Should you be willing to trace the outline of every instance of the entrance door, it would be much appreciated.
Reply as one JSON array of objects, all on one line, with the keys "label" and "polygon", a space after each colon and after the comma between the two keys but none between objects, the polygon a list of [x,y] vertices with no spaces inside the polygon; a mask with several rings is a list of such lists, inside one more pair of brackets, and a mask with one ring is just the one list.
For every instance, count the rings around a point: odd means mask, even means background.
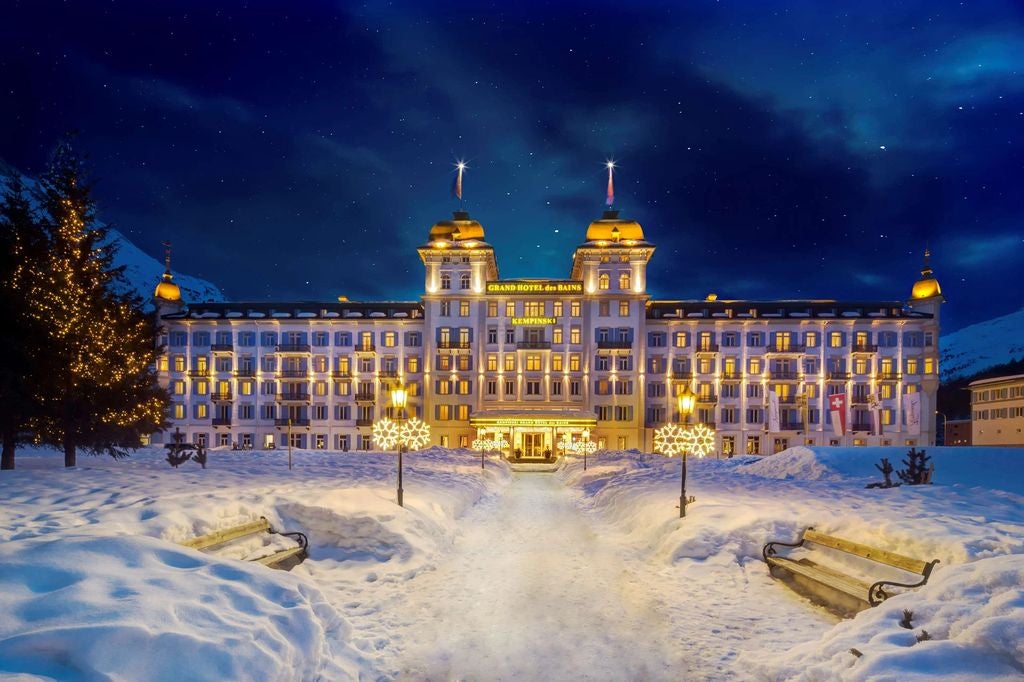
[{"label": "entrance door", "polygon": [[529,457],[542,458],[544,447],[544,433],[523,433],[523,449],[524,457]]}]

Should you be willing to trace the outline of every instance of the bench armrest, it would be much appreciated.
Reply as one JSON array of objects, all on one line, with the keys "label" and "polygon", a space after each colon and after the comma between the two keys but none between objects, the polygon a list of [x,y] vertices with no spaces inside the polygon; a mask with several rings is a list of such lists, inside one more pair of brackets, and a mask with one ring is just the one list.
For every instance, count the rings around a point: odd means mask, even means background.
[{"label": "bench armrest", "polygon": [[788,547],[802,547],[804,543],[803,533],[799,540],[793,543],[789,543],[778,541],[771,541],[764,545],[762,552],[763,560],[768,564],[768,557],[776,555],[775,546]]},{"label": "bench armrest", "polygon": [[916,583],[901,583],[893,581],[878,581],[871,585],[868,592],[868,600],[871,607],[876,606],[886,600],[891,595],[885,590],[885,586],[894,587],[914,588],[922,586],[926,584],[930,576],[932,569],[940,560],[936,559],[929,562],[922,576],[922,580]]}]

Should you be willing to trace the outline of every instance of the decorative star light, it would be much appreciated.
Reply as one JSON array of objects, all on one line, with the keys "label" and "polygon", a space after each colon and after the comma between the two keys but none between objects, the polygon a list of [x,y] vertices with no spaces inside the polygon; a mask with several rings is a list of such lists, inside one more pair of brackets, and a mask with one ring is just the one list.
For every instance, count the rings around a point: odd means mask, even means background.
[{"label": "decorative star light", "polygon": [[671,457],[678,455],[684,452],[685,443],[684,436],[685,429],[674,423],[670,422],[655,431],[654,448],[655,452]]},{"label": "decorative star light", "polygon": [[430,429],[429,425],[419,419],[414,417],[405,422],[401,427],[399,437],[402,443],[410,450],[417,450],[423,448],[429,443],[430,437]]},{"label": "decorative star light", "polygon": [[715,444],[715,430],[702,423],[683,430],[682,438],[685,450],[689,454],[702,458],[709,454],[714,450]]},{"label": "decorative star light", "polygon": [[399,436],[399,425],[391,419],[385,418],[373,423],[372,437],[375,444],[383,450],[389,450],[398,444]]}]

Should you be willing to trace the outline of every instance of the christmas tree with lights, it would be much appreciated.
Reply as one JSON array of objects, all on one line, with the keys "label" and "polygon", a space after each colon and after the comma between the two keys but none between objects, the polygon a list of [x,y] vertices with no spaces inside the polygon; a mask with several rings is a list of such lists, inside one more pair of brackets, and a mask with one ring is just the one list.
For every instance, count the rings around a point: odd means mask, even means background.
[{"label": "christmas tree with lights", "polygon": [[141,446],[143,437],[164,427],[168,394],[157,385],[154,364],[157,355],[154,326],[142,311],[140,299],[126,292],[120,268],[113,267],[114,246],[108,242],[106,229],[96,221],[95,205],[82,158],[74,150],[68,139],[59,144],[40,183],[42,217],[49,245],[42,259],[25,259],[17,264],[16,278],[24,295],[30,321],[42,327],[46,339],[38,363],[43,369],[33,386],[41,412],[32,419],[36,441],[63,448],[66,467],[75,466],[77,448],[96,454],[106,452],[116,457],[126,455],[126,449]]}]

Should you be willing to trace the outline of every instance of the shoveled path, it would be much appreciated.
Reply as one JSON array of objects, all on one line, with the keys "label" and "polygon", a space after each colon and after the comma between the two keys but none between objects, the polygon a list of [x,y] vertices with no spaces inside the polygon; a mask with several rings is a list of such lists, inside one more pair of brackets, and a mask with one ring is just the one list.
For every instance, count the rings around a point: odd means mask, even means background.
[{"label": "shoveled path", "polygon": [[405,646],[398,665],[402,679],[526,679],[565,680],[598,679],[620,680],[690,679],[677,642],[669,642],[670,616],[661,605],[659,590],[666,587],[627,547],[601,536],[601,525],[575,507],[569,491],[551,474],[519,474],[500,497],[481,505],[459,522],[462,530],[451,551],[437,570],[422,574],[406,584],[402,601],[389,607],[407,609],[402,619],[415,631],[398,633]]}]

